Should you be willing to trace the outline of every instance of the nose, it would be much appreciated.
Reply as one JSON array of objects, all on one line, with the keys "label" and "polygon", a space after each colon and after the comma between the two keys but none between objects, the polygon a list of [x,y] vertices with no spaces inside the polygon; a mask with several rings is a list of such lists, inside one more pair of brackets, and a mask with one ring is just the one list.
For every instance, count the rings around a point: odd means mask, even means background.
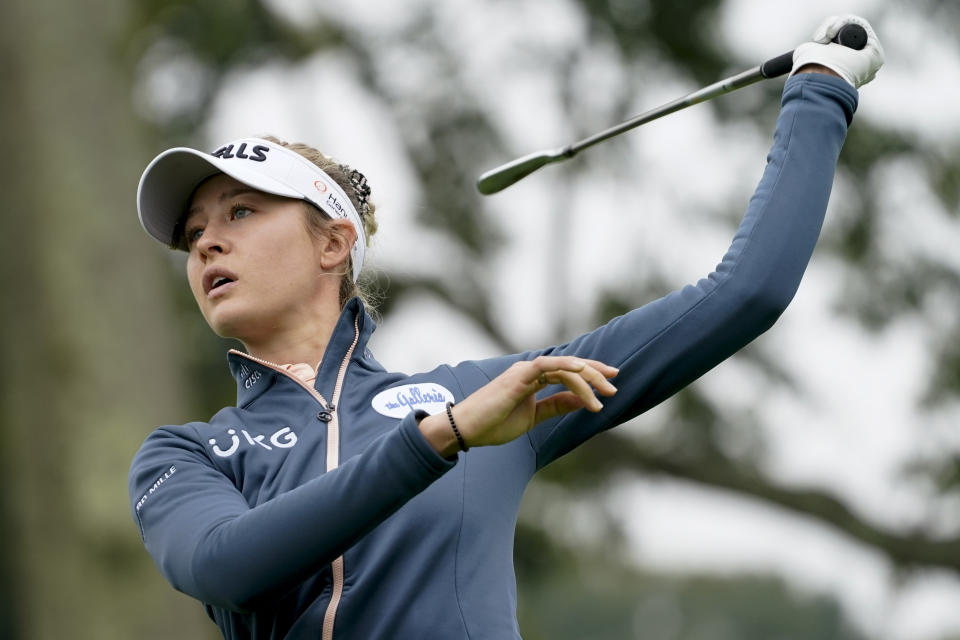
[{"label": "nose", "polygon": [[199,253],[204,257],[208,257],[215,254],[222,254],[229,251],[229,242],[223,229],[216,222],[210,221],[205,227],[200,237],[196,242],[196,247]]}]

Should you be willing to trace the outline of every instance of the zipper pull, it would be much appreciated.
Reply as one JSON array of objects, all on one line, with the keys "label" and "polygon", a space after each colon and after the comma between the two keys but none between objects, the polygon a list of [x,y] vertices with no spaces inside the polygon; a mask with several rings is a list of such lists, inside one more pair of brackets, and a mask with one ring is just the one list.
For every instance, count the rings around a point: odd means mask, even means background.
[{"label": "zipper pull", "polygon": [[317,413],[317,419],[325,423],[331,422],[335,408],[334,404],[328,404],[325,409]]}]

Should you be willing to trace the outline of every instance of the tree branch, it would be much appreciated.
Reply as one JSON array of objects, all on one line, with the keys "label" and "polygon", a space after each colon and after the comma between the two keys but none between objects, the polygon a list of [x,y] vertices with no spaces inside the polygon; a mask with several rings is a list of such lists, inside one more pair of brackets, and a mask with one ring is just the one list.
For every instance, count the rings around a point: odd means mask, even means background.
[{"label": "tree branch", "polygon": [[927,566],[948,568],[960,573],[960,538],[937,539],[920,530],[910,533],[891,531],[860,516],[843,501],[828,493],[816,490],[786,487],[741,463],[736,463],[717,455],[706,459],[651,452],[629,437],[610,433],[580,448],[587,459],[581,463],[669,476],[716,488],[722,488],[772,504],[830,525],[842,533],[885,554],[894,563],[901,566]]}]

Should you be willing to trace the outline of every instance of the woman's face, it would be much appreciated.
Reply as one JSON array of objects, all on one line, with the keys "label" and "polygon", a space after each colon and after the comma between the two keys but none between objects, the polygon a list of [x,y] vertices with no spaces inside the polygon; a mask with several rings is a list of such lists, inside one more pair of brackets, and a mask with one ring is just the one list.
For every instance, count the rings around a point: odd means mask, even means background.
[{"label": "woman's face", "polygon": [[248,344],[282,332],[286,327],[301,326],[315,313],[325,285],[328,290],[331,277],[322,278],[317,239],[306,228],[303,202],[257,191],[224,174],[220,174],[202,183],[195,193],[184,226],[184,237],[188,247],[187,274],[192,292],[207,323],[219,336],[236,338]]}]

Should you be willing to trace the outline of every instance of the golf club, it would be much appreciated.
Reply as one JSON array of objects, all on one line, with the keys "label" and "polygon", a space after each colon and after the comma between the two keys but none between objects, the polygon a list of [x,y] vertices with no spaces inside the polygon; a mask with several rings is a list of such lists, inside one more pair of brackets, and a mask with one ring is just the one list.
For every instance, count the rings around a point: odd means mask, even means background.
[{"label": "golf club", "polygon": [[[787,73],[792,69],[793,50],[770,59],[754,68],[722,80],[668,103],[645,112],[626,121],[573,144],[551,150],[544,150],[527,155],[488,171],[480,176],[477,185],[481,194],[488,195],[498,192],[520,180],[543,166],[568,159],[585,149],[643,124],[691,106],[750,85],[764,79],[770,79]],[[857,24],[846,24],[832,41],[859,51],[866,45],[868,35],[865,29]]]}]

